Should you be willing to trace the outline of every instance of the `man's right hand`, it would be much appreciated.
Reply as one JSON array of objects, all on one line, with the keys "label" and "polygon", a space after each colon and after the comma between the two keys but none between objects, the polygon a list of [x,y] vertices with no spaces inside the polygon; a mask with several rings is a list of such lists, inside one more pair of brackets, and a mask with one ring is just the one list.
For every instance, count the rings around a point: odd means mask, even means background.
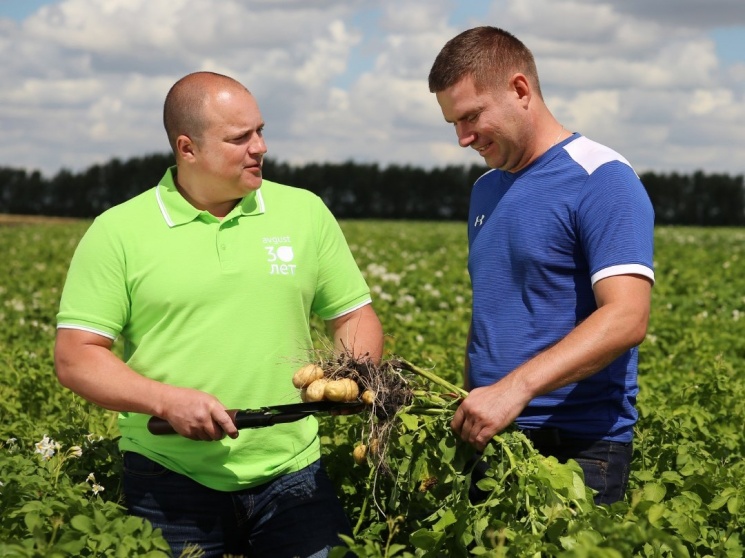
[{"label": "man's right hand", "polygon": [[170,386],[163,398],[161,418],[167,420],[178,434],[190,439],[207,441],[220,440],[226,435],[237,439],[239,432],[223,404],[215,396],[193,389]]}]

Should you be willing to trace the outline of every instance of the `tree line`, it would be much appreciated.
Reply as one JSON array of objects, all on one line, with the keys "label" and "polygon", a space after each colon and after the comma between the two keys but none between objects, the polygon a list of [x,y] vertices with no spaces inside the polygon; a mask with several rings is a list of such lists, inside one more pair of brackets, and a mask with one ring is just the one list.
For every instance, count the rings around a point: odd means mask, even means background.
[{"label": "tree line", "polygon": [[[263,176],[269,180],[310,190],[320,196],[338,219],[467,220],[470,190],[475,180],[488,169],[483,166],[449,166],[427,170],[410,166],[363,164],[353,162],[294,165],[265,159]],[[122,161],[118,159],[75,173],[64,169],[48,179],[39,172],[0,167],[0,213],[92,218],[112,206],[127,200],[155,185],[173,160],[171,154],[155,154]],[[742,175],[710,174],[698,171],[690,174],[648,172],[639,175],[652,201],[658,225],[745,226],[745,189]]]}]

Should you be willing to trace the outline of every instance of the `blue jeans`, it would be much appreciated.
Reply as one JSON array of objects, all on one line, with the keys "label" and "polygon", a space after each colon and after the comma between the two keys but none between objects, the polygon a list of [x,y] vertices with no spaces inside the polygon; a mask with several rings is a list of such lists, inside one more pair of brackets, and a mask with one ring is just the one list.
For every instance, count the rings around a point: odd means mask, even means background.
[{"label": "blue jeans", "polygon": [[[596,504],[610,504],[623,500],[628,483],[633,447],[632,443],[622,443],[603,440],[587,440],[567,437],[553,429],[542,429],[534,431],[523,430],[524,434],[530,439],[534,446],[543,456],[555,456],[561,464],[571,459],[575,460],[584,472],[585,485],[596,491],[594,498]],[[472,502],[480,501],[486,496],[474,484],[483,477],[488,465],[481,460],[474,466],[469,496]]]},{"label": "blue jeans", "polygon": [[290,558],[295,557],[321,558],[327,556],[331,548],[342,544],[337,534],[352,535],[349,521],[335,493],[335,489],[319,461],[297,472],[284,475],[258,487],[232,492],[215,491],[168,469],[137,453],[124,452],[123,492],[129,513],[149,520],[155,528],[160,528],[174,555],[178,556],[190,545],[198,545],[205,553],[204,558],[221,557],[225,554],[250,557]]}]

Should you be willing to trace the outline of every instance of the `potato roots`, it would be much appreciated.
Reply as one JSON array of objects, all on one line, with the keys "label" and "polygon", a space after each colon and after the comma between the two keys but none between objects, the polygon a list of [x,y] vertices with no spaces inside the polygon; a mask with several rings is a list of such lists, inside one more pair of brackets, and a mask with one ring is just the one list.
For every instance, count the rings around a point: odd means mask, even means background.
[{"label": "potato roots", "polygon": [[368,458],[372,460],[375,467],[387,470],[385,455],[389,435],[393,427],[393,420],[400,408],[411,404],[414,396],[409,379],[405,377],[397,361],[384,361],[378,365],[368,359],[355,357],[348,353],[334,355],[330,359],[319,358],[317,362],[305,365],[296,372],[293,378],[293,385],[300,390],[302,401],[311,402],[327,400],[344,402],[359,401],[364,403],[368,423],[367,427],[368,437],[358,447],[365,447],[364,456],[358,448],[354,457],[356,463],[362,463]]}]

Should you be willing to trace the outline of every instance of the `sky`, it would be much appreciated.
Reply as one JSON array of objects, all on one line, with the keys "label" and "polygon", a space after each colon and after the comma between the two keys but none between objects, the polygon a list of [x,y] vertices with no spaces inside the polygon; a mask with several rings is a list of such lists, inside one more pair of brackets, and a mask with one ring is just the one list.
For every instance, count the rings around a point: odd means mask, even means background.
[{"label": "sky", "polygon": [[484,162],[474,150],[459,148],[452,125],[445,123],[434,95],[428,92],[427,76],[437,53],[447,40],[471,26],[492,25],[511,31],[531,49],[536,59],[544,98],[552,112],[565,127],[618,150],[638,171],[745,174],[745,3],[741,0],[15,0],[0,1],[0,166],[40,171],[50,177],[63,169],[79,173],[95,164],[170,151],[162,124],[162,103],[169,88],[180,76],[206,69],[229,75],[244,83],[256,97],[266,122],[265,137],[271,159],[292,164],[346,162],[407,165],[428,168]]}]

